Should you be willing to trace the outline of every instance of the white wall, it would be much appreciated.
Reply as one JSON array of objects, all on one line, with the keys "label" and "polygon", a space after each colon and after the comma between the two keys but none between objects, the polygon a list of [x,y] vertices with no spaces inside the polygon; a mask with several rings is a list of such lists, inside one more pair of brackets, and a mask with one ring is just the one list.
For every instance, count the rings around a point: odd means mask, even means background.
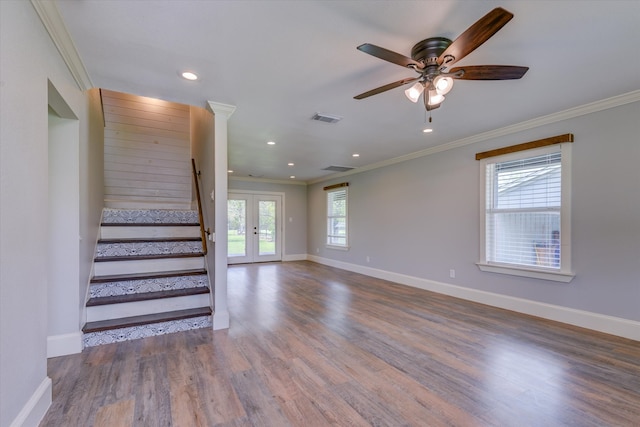
[{"label": "white wall", "polygon": [[75,334],[75,352],[81,352],[78,308],[80,296],[77,291],[79,270],[79,214],[79,121],[75,118],[62,118],[50,109],[49,113],[48,156],[48,215],[47,234],[41,241],[48,244],[48,318],[48,356],[59,355],[60,351],[52,351],[52,348],[62,343],[69,334]]},{"label": "white wall", "polygon": [[89,281],[92,275],[93,258],[98,237],[104,201],[104,149],[104,124],[99,89],[94,88],[87,91],[85,99],[86,111],[86,117],[82,117],[80,121],[79,174],[79,207],[80,211],[79,218],[80,244],[79,273],[77,291],[79,296],[78,301],[78,310],[81,315],[79,321],[80,328],[85,324],[84,316],[85,304],[88,295]]},{"label": "white wall", "polygon": [[[211,199],[210,195],[214,188],[214,176],[215,172],[214,163],[214,117],[210,112],[203,108],[190,106],[191,157],[196,160],[196,169],[201,172],[199,180],[201,202],[205,229],[208,228],[213,232],[215,229],[215,217],[214,200]],[[215,259],[216,244],[207,239],[207,249],[206,262],[211,288],[214,289]],[[193,190],[194,194],[192,198],[195,201],[195,184]]]},{"label": "white wall", "polygon": [[[588,317],[582,312],[593,313],[589,327],[599,328],[598,322],[618,318],[639,340],[640,302],[640,147],[637,140],[640,133],[640,103],[635,102],[459,148],[309,186],[308,206],[309,218],[308,253],[322,262],[382,275],[390,273],[392,278],[451,290],[460,295],[480,295],[488,302],[493,296],[504,297],[518,304],[532,301],[542,311],[559,307],[569,316]],[[572,184],[572,221],[573,267],[576,277],[567,284],[480,271],[475,264],[479,259],[479,166],[474,153],[566,133],[574,133]],[[342,181],[349,181],[350,251],[338,251],[325,248],[325,185]],[[456,278],[449,278],[449,269],[456,269]]]},{"label": "white wall", "polygon": [[[46,240],[48,223],[48,82],[54,86],[79,120],[79,159],[94,158],[89,142],[88,98],[78,87],[43,26],[31,3],[26,1],[1,1],[0,6],[0,111],[0,282],[0,425],[36,425],[51,401],[51,383],[47,376],[48,270],[49,248]],[[83,239],[80,251],[79,279],[86,289],[90,266],[96,234],[86,236],[97,229],[97,223],[90,224],[99,214],[99,209],[89,194],[94,191],[101,192],[100,188],[89,188],[90,184],[100,181],[101,167],[91,171],[94,161],[79,166],[80,196],[79,207],[82,224],[74,229]],[[74,315],[78,320],[79,306],[72,307]],[[92,141],[102,150],[101,141]]]},{"label": "white wall", "polygon": [[228,186],[230,192],[237,190],[264,192],[273,192],[284,193],[284,209],[283,214],[284,242],[283,260],[294,259],[298,259],[307,253],[307,189],[306,185],[294,184],[289,184],[242,180],[234,179],[230,177]]}]

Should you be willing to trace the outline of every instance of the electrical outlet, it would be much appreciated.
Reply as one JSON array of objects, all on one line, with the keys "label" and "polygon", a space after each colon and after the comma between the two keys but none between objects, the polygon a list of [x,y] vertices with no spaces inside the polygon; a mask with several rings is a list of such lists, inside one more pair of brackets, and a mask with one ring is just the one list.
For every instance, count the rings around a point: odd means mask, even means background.
[{"label": "electrical outlet", "polygon": [[456,274],[455,269],[450,269],[449,274],[450,278],[455,278],[456,276]]},{"label": "electrical outlet", "polygon": [[366,262],[369,263],[370,263],[370,257],[368,256],[366,256]]}]

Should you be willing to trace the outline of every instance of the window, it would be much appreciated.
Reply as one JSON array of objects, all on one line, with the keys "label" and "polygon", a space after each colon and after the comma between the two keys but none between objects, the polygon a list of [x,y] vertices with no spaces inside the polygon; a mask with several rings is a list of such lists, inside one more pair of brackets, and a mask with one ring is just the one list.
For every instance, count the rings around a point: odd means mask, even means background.
[{"label": "window", "polygon": [[333,189],[327,192],[327,245],[337,247],[348,248],[348,232],[347,209],[347,196],[348,194],[347,187],[340,187],[342,188]]},{"label": "window", "polygon": [[482,234],[481,260],[478,264],[482,270],[569,282],[573,276],[570,272],[570,144],[557,144],[546,147],[522,151],[484,159],[481,164],[482,200],[481,214]]}]

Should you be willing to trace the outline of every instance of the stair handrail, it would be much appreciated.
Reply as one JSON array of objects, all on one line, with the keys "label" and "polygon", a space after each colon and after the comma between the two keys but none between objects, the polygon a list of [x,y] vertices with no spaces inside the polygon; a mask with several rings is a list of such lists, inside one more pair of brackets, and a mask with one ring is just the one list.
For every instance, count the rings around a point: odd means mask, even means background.
[{"label": "stair handrail", "polygon": [[201,199],[198,178],[200,175],[196,168],[195,159],[192,158],[192,167],[193,175],[195,186],[196,197],[198,209],[198,213],[201,235],[203,254],[207,255],[207,236],[208,232],[205,228],[202,209]]}]

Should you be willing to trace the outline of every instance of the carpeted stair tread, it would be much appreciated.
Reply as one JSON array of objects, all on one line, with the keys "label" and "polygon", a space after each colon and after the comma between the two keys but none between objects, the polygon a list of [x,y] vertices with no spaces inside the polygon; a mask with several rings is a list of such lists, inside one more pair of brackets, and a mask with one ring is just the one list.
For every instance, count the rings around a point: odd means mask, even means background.
[{"label": "carpeted stair tread", "polygon": [[192,269],[190,270],[182,270],[162,272],[150,273],[117,274],[113,275],[96,276],[91,279],[91,283],[98,283],[115,282],[133,280],[142,280],[162,278],[172,277],[189,276],[208,274],[205,269]]},{"label": "carpeted stair tread", "polygon": [[86,323],[82,330],[85,334],[88,333],[142,325],[168,321],[186,319],[196,317],[212,315],[212,311],[210,307],[201,307],[198,308],[159,313],[116,319],[106,320]]},{"label": "carpeted stair tread", "polygon": [[94,306],[125,303],[159,299],[178,297],[194,295],[205,294],[210,292],[208,287],[198,287],[168,290],[156,292],[137,293],[121,295],[101,297],[91,298],[87,301],[86,306]]}]

